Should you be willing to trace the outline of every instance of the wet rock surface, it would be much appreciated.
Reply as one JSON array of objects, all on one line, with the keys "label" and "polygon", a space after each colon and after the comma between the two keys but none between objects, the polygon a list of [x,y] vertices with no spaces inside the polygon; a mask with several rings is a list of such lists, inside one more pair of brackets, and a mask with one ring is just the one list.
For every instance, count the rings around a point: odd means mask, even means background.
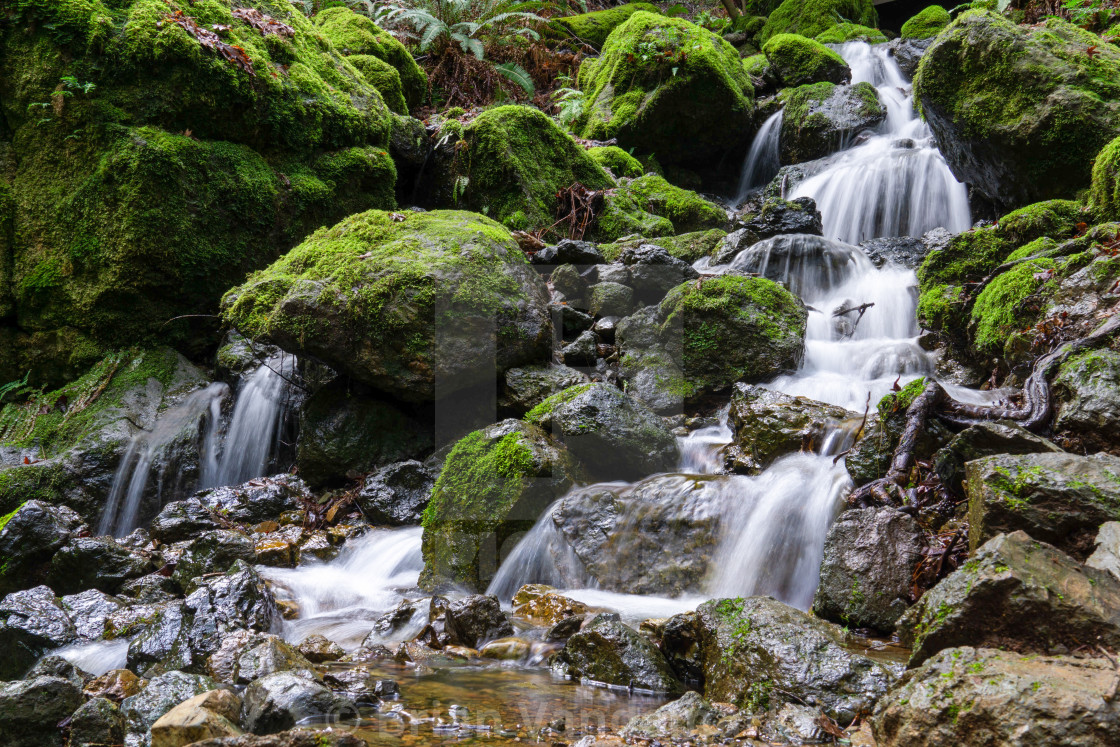
[{"label": "wet rock surface", "polygon": [[579,632],[569,638],[555,660],[553,666],[573,677],[660,693],[681,693],[684,689],[660,651],[636,631],[620,622],[615,615],[600,614],[588,621]]}]

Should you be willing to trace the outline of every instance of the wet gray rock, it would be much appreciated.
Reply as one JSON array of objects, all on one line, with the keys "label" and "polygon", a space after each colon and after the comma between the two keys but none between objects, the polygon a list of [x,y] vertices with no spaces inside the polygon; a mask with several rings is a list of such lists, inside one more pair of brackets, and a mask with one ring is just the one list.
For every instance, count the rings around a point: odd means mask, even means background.
[{"label": "wet gray rock", "polygon": [[568,365],[589,367],[594,365],[598,355],[598,339],[590,330],[581,332],[576,339],[569,343],[564,345],[561,350],[564,362]]},{"label": "wet gray rock", "polygon": [[970,546],[974,550],[996,534],[1024,530],[1034,538],[1051,544],[1081,560],[1092,552],[1093,542],[1101,523],[1120,520],[1120,458],[1102,454],[1085,457],[1062,453],[993,456],[969,462],[966,467],[967,493],[969,501]]},{"label": "wet gray rock", "polygon": [[495,639],[514,635],[514,631],[496,596],[476,594],[451,601],[445,610],[446,628],[451,637],[453,643],[476,649],[484,643]]},{"label": "wet gray rock", "polygon": [[699,616],[694,610],[673,616],[667,620],[662,631],[659,646],[678,678],[687,685],[702,689],[704,676],[700,638]]},{"label": "wet gray rock", "polygon": [[870,239],[860,243],[860,247],[877,267],[882,267],[886,265],[894,265],[916,270],[922,263],[930,248],[921,238],[913,237],[885,237]]},{"label": "wet gray rock", "polygon": [[839,628],[768,597],[752,597],[747,599],[710,601],[699,607],[702,659],[705,675],[704,695],[710,701],[729,702],[756,714],[789,702],[817,707],[842,724],[848,724],[860,713],[867,712],[896,678],[886,666],[846,648],[844,635]]},{"label": "wet gray rock", "polygon": [[93,640],[101,638],[105,632],[105,621],[125,604],[122,600],[98,590],[92,589],[78,594],[62,597],[61,602],[63,608],[73,622],[77,636],[82,639]]},{"label": "wet gray rock", "polygon": [[660,329],[661,321],[658,306],[649,306],[619,321],[616,330],[616,339],[623,355],[621,359],[621,369],[626,381],[626,391],[657,413],[673,414],[683,412],[684,395],[680,388],[671,384],[683,381],[683,342],[678,330],[663,339]]},{"label": "wet gray rock", "polygon": [[218,683],[206,676],[186,673],[179,671],[170,671],[151,679],[146,687],[139,693],[124,699],[121,704],[120,711],[125,720],[127,731],[129,735],[144,735],[159,718],[180,703],[198,694],[218,688]]},{"label": "wet gray rock", "polygon": [[897,631],[904,643],[912,648],[910,666],[917,666],[942,649],[959,646],[999,647],[1022,652],[1062,653],[1086,646],[1102,645],[1114,650],[1120,642],[1120,582],[1104,571],[1084,566],[1060,551],[1020,531],[996,536],[977,550],[966,564],[931,588],[898,622]]},{"label": "wet gray rock", "polygon": [[505,373],[504,386],[499,394],[498,401],[499,408],[513,416],[520,417],[551,395],[570,387],[586,383],[590,380],[585,373],[563,365],[550,365],[514,368]]},{"label": "wet gray rock", "polygon": [[357,708],[351,699],[334,694],[322,684],[312,679],[287,672],[279,672],[259,679],[250,684],[243,696],[242,724],[247,730],[259,734],[275,733],[291,728],[304,719],[342,719],[357,717]]},{"label": "wet gray rock", "polygon": [[931,747],[950,744],[961,747],[987,747],[991,745],[1062,745],[1066,747],[1091,747],[1120,745],[1120,709],[1115,700],[1116,671],[1109,660],[1052,656],[1027,656],[986,648],[961,647],[944,650],[911,672],[878,703],[870,721],[878,747]]},{"label": "wet gray rock", "polygon": [[309,661],[317,664],[341,659],[347,652],[336,643],[319,634],[312,634],[299,643],[297,650]]},{"label": "wet gray rock", "polygon": [[64,679],[72,683],[79,688],[83,688],[93,679],[93,675],[83,671],[67,660],[59,656],[49,654],[42,657],[26,674],[22,679],[31,680],[41,677],[50,677]]},{"label": "wet gray rock", "polygon": [[1096,539],[1096,547],[1093,553],[1086,561],[1086,565],[1110,573],[1120,581],[1120,522],[1107,522],[1101,526]]},{"label": "wet gray rock", "polygon": [[437,473],[419,461],[411,460],[387,465],[368,477],[357,494],[356,501],[366,520],[375,525],[402,526],[419,524],[424,510],[428,503]]},{"label": "wet gray rock", "polygon": [[1054,423],[1055,430],[1070,434],[1091,445],[1115,451],[1120,439],[1120,352],[1105,349],[1081,354],[1064,363],[1054,381],[1054,388],[1058,402]]},{"label": "wet gray rock", "polygon": [[193,539],[203,532],[219,529],[219,525],[207,507],[196,497],[168,503],[153,520],[149,529],[151,536],[166,545]]},{"label": "wet gray rock", "polygon": [[594,485],[571,491],[554,511],[553,520],[586,571],[602,588],[627,593],[674,595],[697,590],[709,571],[712,550],[718,543],[725,504],[716,486],[709,479],[685,475],[667,474],[650,477],[631,486]]},{"label": "wet gray rock", "polygon": [[617,620],[606,616],[597,616],[585,624],[582,630],[568,639],[564,647],[555,657],[553,666],[574,678],[630,687],[661,693],[682,693],[685,688],[677,679],[662,653],[651,643],[636,631]]},{"label": "wet gray rock", "polygon": [[760,239],[754,231],[748,228],[739,228],[723,238],[711,257],[710,265],[723,265],[728,264],[742,251],[757,243]]},{"label": "wet gray rock", "polygon": [[140,577],[156,570],[150,559],[119,544],[109,537],[83,537],[72,539],[53,556],[47,575],[47,582],[58,594],[70,594],[93,588],[112,594],[118,592],[126,581]]},{"label": "wet gray rock", "polygon": [[5,747],[61,747],[64,743],[62,732],[57,725],[72,714],[82,703],[81,689],[66,679],[50,677],[39,677],[34,679],[0,683],[0,731]]},{"label": "wet gray rock", "polygon": [[125,621],[123,628],[135,635],[129,643],[126,660],[128,669],[145,674],[156,665],[164,666],[169,670],[177,667],[189,667],[195,663],[191,656],[187,635],[192,619],[183,602],[179,601],[143,609],[144,616],[138,619]]},{"label": "wet gray rock", "polygon": [[822,218],[814,200],[806,197],[790,200],[775,198],[766,199],[759,205],[752,205],[740,212],[737,217],[741,226],[748,229],[760,240],[787,234],[808,234],[820,236],[823,232]]},{"label": "wet gray rock", "polygon": [[216,649],[222,631],[245,628],[262,632],[278,632],[282,619],[271,590],[256,570],[239,561],[225,575],[209,580],[186,598],[185,609],[193,618],[189,634],[191,649],[200,660]]},{"label": "wet gray rock", "polygon": [[963,495],[966,463],[984,457],[1001,454],[1014,455],[1052,452],[1057,453],[1062,451],[1057,445],[1015,424],[993,422],[973,425],[960,432],[944,447],[938,450],[933,457],[934,468],[944,485],[950,490]]},{"label": "wet gray rock", "polygon": [[[845,465],[855,485],[860,486],[886,475],[894,452],[905,426],[905,411],[890,413],[885,419],[876,414],[872,403],[871,414],[860,436],[845,458]],[[925,460],[950,442],[954,435],[940,420],[931,417],[926,430],[918,440],[915,452],[917,458]]]},{"label": "wet gray rock", "polygon": [[698,692],[689,691],[677,699],[650,713],[635,717],[621,730],[620,734],[625,740],[634,738],[684,740],[693,736],[698,726],[715,726],[725,714],[704,699]]},{"label": "wet gray rock", "polygon": [[560,437],[570,452],[588,470],[602,479],[620,479],[633,478],[672,469],[680,458],[676,440],[660,418],[645,406],[615,387],[600,382],[575,391],[575,395],[555,405],[550,414],[546,413],[541,421],[542,427]]},{"label": "wet gray rock", "polygon": [[[279,672],[290,672],[313,679],[319,679],[312,663],[294,647],[275,635],[263,634],[251,634],[245,635],[245,631],[240,631],[229,640],[246,643],[247,648],[233,652],[236,657],[231,680],[224,680],[237,684],[248,684],[255,680]],[[211,670],[215,671],[215,657],[219,657],[223,650],[234,647],[224,641],[223,646],[210,660]]]},{"label": "wet gray rock", "polygon": [[293,474],[280,474],[268,477],[257,478],[241,485],[216,488],[199,492],[195,497],[205,506],[232,521],[248,525],[254,525],[264,521],[275,520],[284,512],[301,509],[304,502],[312,499],[311,491],[303,480]]},{"label": "wet gray rock", "polygon": [[95,697],[81,705],[71,716],[69,727],[70,732],[69,743],[70,747],[99,747],[123,744],[125,737],[125,722],[118,705],[103,697]]},{"label": "wet gray rock", "polygon": [[609,316],[625,316],[633,310],[635,305],[635,297],[633,289],[617,282],[601,281],[589,286],[589,310],[591,314],[598,317]]},{"label": "wet gray rock", "polygon": [[33,499],[23,503],[0,529],[0,558],[4,559],[0,572],[0,595],[33,587],[42,581],[44,571],[53,554],[80,531],[83,526],[82,518],[75,512],[64,506],[54,506]]},{"label": "wet gray rock", "polygon": [[126,582],[121,588],[120,595],[134,602],[144,604],[153,604],[167,602],[174,598],[178,593],[178,587],[173,579],[160,573],[154,573]]},{"label": "wet gray rock", "polygon": [[551,643],[564,643],[573,635],[579,631],[585,619],[583,615],[577,615],[565,618],[551,625],[545,632],[543,636],[543,641]]},{"label": "wet gray rock", "polygon": [[748,474],[758,474],[781,456],[802,451],[818,451],[827,432],[847,420],[858,419],[859,415],[839,407],[746,384],[735,384],[730,402],[728,421],[733,433],[733,439],[725,451],[725,460],[729,468],[736,472]]},{"label": "wet gray rock", "polygon": [[191,542],[179,557],[172,577],[188,594],[196,588],[196,579],[208,573],[223,573],[239,560],[250,564],[254,562],[256,557],[252,540],[242,533],[221,529],[207,532]]},{"label": "wet gray rock", "polygon": [[553,317],[554,328],[557,328],[556,321],[556,316],[558,312],[562,314],[565,308],[586,310],[588,307],[589,289],[588,281],[583,277],[578,269],[570,265],[562,265],[552,270],[549,281],[555,293],[560,294],[565,305],[550,303],[549,307]]},{"label": "wet gray rock", "polygon": [[570,305],[563,303],[550,304],[550,311],[553,315],[554,327],[561,332],[560,339],[570,339],[590,329],[594,324],[595,320],[591,315]]},{"label": "wet gray rock", "polygon": [[401,631],[405,630],[417,620],[423,619],[419,606],[415,602],[406,599],[401,601],[394,609],[383,614],[374,621],[373,628],[365,641],[370,645],[375,645],[384,640],[393,638]]},{"label": "wet gray rock", "polygon": [[0,659],[0,679],[15,679],[22,676],[43,653],[71,642],[76,638],[76,631],[72,622],[51,589],[45,586],[33,588],[9,594],[0,601],[0,651],[6,652]]},{"label": "wet gray rock", "polygon": [[819,159],[850,146],[862,132],[875,128],[886,119],[886,111],[871,83],[863,82],[850,86],[805,86],[784,90],[780,95],[786,104],[781,125],[780,146],[780,160],[784,165]]},{"label": "wet gray rock", "polygon": [[658,303],[668,291],[685,281],[699,277],[699,273],[688,263],[671,255],[664,248],[650,243],[624,249],[619,256],[620,261],[630,269],[630,285],[640,303]]},{"label": "wet gray rock", "polygon": [[435,445],[432,421],[414,415],[398,403],[379,396],[355,383],[342,379],[337,379],[313,393],[302,409],[300,416],[300,434],[296,462],[299,474],[314,487],[363,475],[389,463],[426,456]]},{"label": "wet gray rock", "polygon": [[844,512],[829,529],[824,546],[820,579],[813,605],[813,612],[820,617],[852,627],[872,628],[884,632],[892,631],[896,622],[911,604],[910,595],[913,571],[921,560],[927,544],[924,532],[914,518],[891,507],[849,510]]},{"label": "wet gray rock", "polygon": [[912,79],[916,72],[921,58],[936,38],[932,37],[925,39],[913,39],[900,37],[889,42],[890,53],[906,76]]},{"label": "wet gray rock", "polygon": [[530,259],[533,265],[594,265],[603,263],[605,259],[594,243],[569,239],[563,239],[555,245],[548,246],[532,255]]}]

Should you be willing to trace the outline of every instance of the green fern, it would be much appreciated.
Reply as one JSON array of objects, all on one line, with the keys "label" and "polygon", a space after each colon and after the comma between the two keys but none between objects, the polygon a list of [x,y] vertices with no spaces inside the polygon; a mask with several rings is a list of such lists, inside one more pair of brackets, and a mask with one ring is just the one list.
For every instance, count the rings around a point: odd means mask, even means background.
[{"label": "green fern", "polygon": [[420,52],[440,52],[454,44],[481,61],[484,57],[483,36],[498,37],[521,36],[535,40],[541,37],[529,24],[544,23],[545,19],[532,11],[547,7],[547,3],[538,1],[508,0],[400,0],[380,7],[370,15],[377,24],[398,29],[402,26],[411,27],[411,32],[405,31],[405,35],[415,39]]},{"label": "green fern", "polygon": [[495,70],[504,77],[519,86],[530,96],[534,93],[535,86],[531,77],[525,69],[516,63],[510,62],[495,65]]}]

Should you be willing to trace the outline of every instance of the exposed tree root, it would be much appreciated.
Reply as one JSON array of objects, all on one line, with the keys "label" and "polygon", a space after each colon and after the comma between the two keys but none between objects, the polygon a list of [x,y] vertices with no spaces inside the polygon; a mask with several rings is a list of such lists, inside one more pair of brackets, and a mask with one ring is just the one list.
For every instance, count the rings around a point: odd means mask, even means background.
[{"label": "exposed tree root", "polygon": [[952,424],[962,427],[988,421],[1011,420],[1028,430],[1036,431],[1045,428],[1050,422],[1053,410],[1052,395],[1049,378],[1061,363],[1080,351],[1102,344],[1120,328],[1120,315],[1113,315],[1089,335],[1066,343],[1036,361],[1023,389],[1023,404],[1019,407],[1002,407],[967,404],[952,399],[936,381],[927,381],[923,391],[907,409],[905,429],[894,452],[890,468],[884,477],[857,488],[848,496],[848,504],[854,507],[889,505],[902,506],[906,504],[903,494],[915,462],[914,449],[927,428],[929,416],[934,415]]}]

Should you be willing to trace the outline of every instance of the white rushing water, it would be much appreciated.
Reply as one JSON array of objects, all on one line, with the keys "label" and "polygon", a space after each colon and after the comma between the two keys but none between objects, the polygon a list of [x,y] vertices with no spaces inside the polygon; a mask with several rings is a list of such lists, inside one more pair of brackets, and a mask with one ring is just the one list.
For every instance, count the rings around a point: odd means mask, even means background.
[{"label": "white rushing water", "polygon": [[779,157],[780,135],[782,120],[782,111],[780,110],[764,121],[751,145],[741,173],[736,202],[740,202],[747,197],[751,190],[764,186],[777,175],[781,165]]},{"label": "white rushing water", "polygon": [[[99,533],[123,537],[139,526],[141,504],[154,479],[155,499],[160,505],[196,489],[239,484],[266,474],[270,461],[276,453],[282,423],[286,414],[291,376],[295,370],[295,357],[277,356],[268,360],[247,376],[237,392],[228,426],[222,428],[222,408],[229,395],[229,386],[217,382],[191,394],[159,415],[151,430],[142,430],[132,440],[118,466],[99,525]],[[198,480],[183,485],[179,479],[181,465],[168,457],[175,451],[174,445],[188,452],[197,447],[199,463]]]}]

